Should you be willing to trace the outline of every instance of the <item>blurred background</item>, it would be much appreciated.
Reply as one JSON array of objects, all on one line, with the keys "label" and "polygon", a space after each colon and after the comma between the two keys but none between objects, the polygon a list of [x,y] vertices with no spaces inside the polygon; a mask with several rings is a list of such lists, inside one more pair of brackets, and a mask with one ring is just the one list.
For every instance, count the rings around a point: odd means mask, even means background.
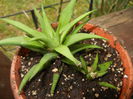
[{"label": "blurred background", "polygon": [[[133,26],[133,0],[77,0],[77,1],[74,12],[73,18],[75,18],[84,13],[88,11],[90,11],[94,9],[98,10],[87,18],[91,19],[94,18],[99,17],[97,21],[98,23],[100,19],[102,25],[106,25],[111,23],[112,27],[110,30],[111,31],[117,32],[117,36],[125,37],[125,34],[121,35],[118,34],[124,33],[129,34],[131,35],[127,35],[125,40],[126,42],[126,40],[131,43],[127,44],[130,49],[129,54],[132,55],[132,60],[133,58],[133,53],[132,48],[133,50],[132,43],[130,41],[132,38],[132,34],[131,34],[133,30],[132,26]],[[34,8],[39,8],[43,4],[44,7],[48,17],[49,17],[51,23],[56,22],[57,22],[60,13],[62,8],[66,7],[64,6],[70,1],[68,0],[0,0],[0,18],[8,18],[19,21],[33,28],[36,28],[36,20],[33,20],[35,16],[34,15],[34,11],[31,10]],[[9,82],[10,69],[11,61],[16,50],[16,47],[6,46],[0,46],[0,68],[1,66],[0,73],[0,99],[14,99],[10,88],[10,80]],[[24,34],[23,32],[4,22],[0,21],[0,40],[6,38]],[[118,14],[108,15],[109,13],[120,11],[124,9],[129,9],[127,8],[132,8],[128,10],[125,10],[124,14],[121,14],[121,12],[117,13]],[[114,18],[112,23],[109,21],[113,16]],[[126,24],[123,24],[123,19],[125,20],[126,18]],[[92,20],[92,24],[96,22],[95,18],[93,22]],[[98,16],[103,16],[102,18]],[[103,15],[107,15],[107,17],[105,16]],[[116,23],[116,24],[113,23],[117,22]]]}]

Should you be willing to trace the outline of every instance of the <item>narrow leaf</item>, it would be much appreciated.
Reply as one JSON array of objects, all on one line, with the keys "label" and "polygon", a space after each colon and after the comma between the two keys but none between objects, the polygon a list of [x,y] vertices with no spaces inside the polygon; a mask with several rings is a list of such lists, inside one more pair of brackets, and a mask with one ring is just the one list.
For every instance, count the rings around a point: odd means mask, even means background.
[{"label": "narrow leaf", "polygon": [[57,33],[59,33],[61,29],[69,23],[73,13],[73,9],[76,2],[76,0],[71,0],[70,3],[65,7],[67,8],[64,8],[60,15],[59,22],[59,24],[57,28]]},{"label": "narrow leaf", "polygon": [[101,77],[108,73],[107,71],[101,71],[103,72],[97,71],[97,78],[100,77]]},{"label": "narrow leaf", "polygon": [[72,32],[71,34],[75,34],[79,32],[79,30],[88,22],[88,18],[84,23],[79,24]]},{"label": "narrow leaf", "polygon": [[[31,41],[39,41],[43,42],[43,45],[48,46],[48,47],[53,49],[59,45],[59,42],[54,38],[52,39],[47,37],[45,38],[41,36],[36,37],[32,38],[31,37]],[[53,42],[54,40],[54,44]]]},{"label": "narrow leaf", "polygon": [[115,86],[109,83],[105,82],[99,82],[99,85],[110,88],[117,90],[119,89]]},{"label": "narrow leaf", "polygon": [[39,51],[45,47],[40,43],[36,41],[31,41],[29,37],[19,36],[21,37],[15,37],[9,38],[2,40],[0,40],[0,45],[11,45],[20,46],[30,49],[34,51],[34,50],[38,51],[37,50]]},{"label": "narrow leaf", "polygon": [[45,64],[49,61],[57,57],[57,54],[55,53],[47,53],[49,54],[45,54],[42,58],[38,64],[34,65],[24,77],[22,81],[21,82],[20,86],[19,87],[19,94],[21,91],[28,81],[30,81],[38,72],[47,67]]},{"label": "narrow leaf", "polygon": [[35,69],[31,76],[29,80],[30,80],[41,70],[47,67],[46,66],[45,64],[58,56],[58,54],[54,53],[48,53],[44,55],[40,61],[36,69],[36,71]]},{"label": "narrow leaf", "polygon": [[52,86],[50,91],[51,95],[53,95],[58,81],[60,77],[61,76],[57,73],[54,73],[53,75],[53,79]]},{"label": "narrow leaf", "polygon": [[80,55],[80,60],[82,64],[82,67],[87,75],[88,72],[87,67],[87,65],[83,57],[81,56]]},{"label": "narrow leaf", "polygon": [[80,16],[71,22],[71,23],[67,25],[62,29],[61,30],[60,32],[61,36],[61,40],[60,38],[61,44],[63,42],[65,37],[72,27],[78,22],[93,12],[94,12],[94,10],[89,12],[88,12]]},{"label": "narrow leaf", "polygon": [[67,58],[63,58],[62,61],[63,62],[69,65],[75,65],[74,62],[73,62]]},{"label": "narrow leaf", "polygon": [[[44,42],[45,44],[46,42],[46,46],[47,45],[51,48],[58,46],[59,42],[59,40],[58,42],[55,38],[51,38],[48,37],[42,33],[32,29],[29,27],[17,21],[15,21],[8,19],[1,19],[1,20],[5,21],[10,24],[11,24],[16,27],[22,30],[28,34],[29,35],[37,38],[40,37],[42,38],[40,40]],[[46,25],[46,29],[49,29],[50,34],[51,32],[48,24],[48,23],[44,25]],[[53,39],[54,39],[54,45],[53,43]]]},{"label": "narrow leaf", "polygon": [[49,35],[52,39],[53,37],[55,33],[55,32],[50,23],[48,17],[47,17],[45,12],[43,8],[43,5],[41,9],[42,11],[43,18],[44,26],[44,32],[48,34],[46,35]]},{"label": "narrow leaf", "polygon": [[62,70],[62,68],[61,68],[58,70],[60,71],[53,74],[53,79],[52,86],[50,91],[51,95],[53,95],[57,86],[57,84],[59,80]]},{"label": "narrow leaf", "polygon": [[78,44],[70,46],[70,49],[73,54],[74,54],[83,50],[88,49],[96,49],[94,48],[99,49],[101,49],[101,47],[96,45],[84,44]]},{"label": "narrow leaf", "polygon": [[22,81],[21,82],[20,86],[19,87],[19,94],[20,94],[24,86],[25,86],[29,79],[36,67],[36,65],[34,65],[24,77]]},{"label": "narrow leaf", "polygon": [[[37,16],[38,20],[38,21],[40,24],[41,30],[42,28],[42,33],[45,33],[45,26],[43,18],[39,13],[35,7],[34,9],[35,15]],[[46,35],[48,36],[47,33]]]},{"label": "narrow leaf", "polygon": [[36,37],[35,36],[37,37],[38,35],[44,37],[42,36],[46,36],[42,34],[42,33],[32,29],[32,28],[29,27],[17,21],[12,20],[8,19],[4,19],[6,18],[2,19],[0,19],[10,24],[23,31],[27,33],[28,35]]},{"label": "narrow leaf", "polygon": [[64,45],[62,45],[58,46],[56,49],[55,47],[55,51],[56,51],[64,56],[74,62],[77,66],[81,65],[80,61],[79,61],[73,56],[68,47]]},{"label": "narrow leaf", "polygon": [[73,62],[67,58],[63,58],[61,61],[69,65],[69,66],[73,66],[71,67],[78,71],[84,74],[85,74],[85,71],[80,68],[82,67],[78,67],[73,63],[75,62]]},{"label": "narrow leaf", "polygon": [[108,61],[110,62],[106,62],[102,64],[99,64],[98,66],[100,70],[100,72],[104,72],[107,71],[110,66],[111,66],[112,62],[113,61]]},{"label": "narrow leaf", "polygon": [[70,37],[67,37],[64,43],[64,45],[69,46],[80,41],[93,38],[103,39],[106,40],[106,39],[100,36],[92,34],[80,33],[76,34],[75,34],[68,36]]},{"label": "narrow leaf", "polygon": [[92,65],[92,71],[95,72],[97,68],[98,64],[98,54],[96,54],[96,56]]}]

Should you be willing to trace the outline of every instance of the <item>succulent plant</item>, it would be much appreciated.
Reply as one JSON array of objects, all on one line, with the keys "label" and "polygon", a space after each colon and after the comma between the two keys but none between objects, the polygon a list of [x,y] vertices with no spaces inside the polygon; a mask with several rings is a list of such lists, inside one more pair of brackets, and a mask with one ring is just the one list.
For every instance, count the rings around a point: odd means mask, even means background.
[{"label": "succulent plant", "polygon": [[[35,64],[28,72],[24,77],[19,87],[19,92],[21,92],[23,88],[26,84],[29,81],[39,72],[47,67],[48,67],[46,63],[50,62],[50,61],[55,59],[58,57],[63,56],[62,59],[62,61],[68,64],[77,68],[77,70],[84,74],[88,77],[92,77],[88,74],[90,74],[90,72],[95,72],[96,68],[97,68],[98,56],[99,55],[97,55],[93,65],[92,67],[93,69],[92,71],[88,71],[82,56],[79,61],[78,59],[74,57],[75,56],[73,55],[82,50],[89,49],[100,48],[102,48],[96,45],[85,44],[81,44],[77,43],[83,40],[94,38],[102,39],[106,40],[106,39],[102,37],[97,35],[84,33],[80,33],[79,31],[83,26],[86,22],[86,21],[80,24],[76,27],[73,30],[72,28],[80,21],[86,17],[94,11],[91,11],[86,13],[71,21],[72,13],[73,15],[74,6],[76,2],[76,0],[71,0],[69,4],[64,9],[61,13],[60,16],[57,29],[55,31],[52,27],[49,21],[43,8],[43,5],[41,9],[42,15],[36,10],[38,9],[34,9],[36,15],[38,19],[38,21],[40,25],[41,31],[38,31],[31,28],[17,21],[12,20],[8,19],[0,19],[12,25],[25,32],[27,34],[24,36],[15,37],[4,39],[5,40],[0,40],[0,45],[10,45],[21,46],[29,49],[43,54],[43,56],[38,64]],[[53,75],[53,82],[51,90],[51,94],[53,94],[57,83],[60,76],[60,71],[61,73],[62,69],[61,67],[60,70]],[[107,69],[106,68],[103,75],[105,74]],[[105,67],[109,67],[110,63],[109,64]]]}]

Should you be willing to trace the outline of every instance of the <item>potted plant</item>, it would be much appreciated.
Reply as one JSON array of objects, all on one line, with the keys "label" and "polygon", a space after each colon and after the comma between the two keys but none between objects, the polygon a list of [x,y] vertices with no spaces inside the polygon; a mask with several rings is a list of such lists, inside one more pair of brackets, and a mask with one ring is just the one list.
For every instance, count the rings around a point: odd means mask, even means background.
[{"label": "potted plant", "polygon": [[24,36],[16,37],[5,39],[0,41],[0,45],[13,45],[22,46],[18,50],[13,60],[11,70],[11,85],[14,95],[15,99],[50,99],[54,99],[52,98],[61,99],[93,99],[97,98],[102,99],[108,98],[113,99],[130,99],[133,84],[131,76],[133,72],[132,64],[130,59],[127,53],[116,40],[114,36],[110,35],[100,28],[87,23],[88,20],[84,22],[77,25],[78,22],[93,12],[93,11],[88,12],[84,14],[72,21],[70,21],[72,16],[73,11],[76,0],[71,0],[67,6],[61,13],[58,24],[50,24],[42,6],[42,17],[36,9],[35,10],[36,15],[40,24],[40,28],[39,31],[32,29],[25,25],[19,22],[8,19],[1,19],[25,32],[27,34]]}]

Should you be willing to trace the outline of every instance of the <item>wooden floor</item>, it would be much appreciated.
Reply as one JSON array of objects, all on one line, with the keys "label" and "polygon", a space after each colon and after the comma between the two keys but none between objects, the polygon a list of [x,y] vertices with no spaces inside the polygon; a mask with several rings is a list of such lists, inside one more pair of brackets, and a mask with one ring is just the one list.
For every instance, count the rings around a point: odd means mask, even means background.
[{"label": "wooden floor", "polygon": [[[107,29],[108,31],[113,33],[119,40],[124,47],[125,45],[125,47],[128,51],[128,52],[132,59],[132,63],[133,61],[133,8],[127,10],[125,10],[118,12],[110,14],[105,16],[99,17],[90,21],[91,23],[99,26],[105,28],[103,29]],[[0,52],[0,99],[13,99],[13,98],[10,87],[9,80],[9,74],[11,62],[7,57],[3,55],[4,54]]]},{"label": "wooden floor", "polygon": [[10,68],[11,62],[1,51],[0,53],[0,99],[14,99],[12,95],[12,93],[10,87],[10,78],[9,80],[10,72]]}]

